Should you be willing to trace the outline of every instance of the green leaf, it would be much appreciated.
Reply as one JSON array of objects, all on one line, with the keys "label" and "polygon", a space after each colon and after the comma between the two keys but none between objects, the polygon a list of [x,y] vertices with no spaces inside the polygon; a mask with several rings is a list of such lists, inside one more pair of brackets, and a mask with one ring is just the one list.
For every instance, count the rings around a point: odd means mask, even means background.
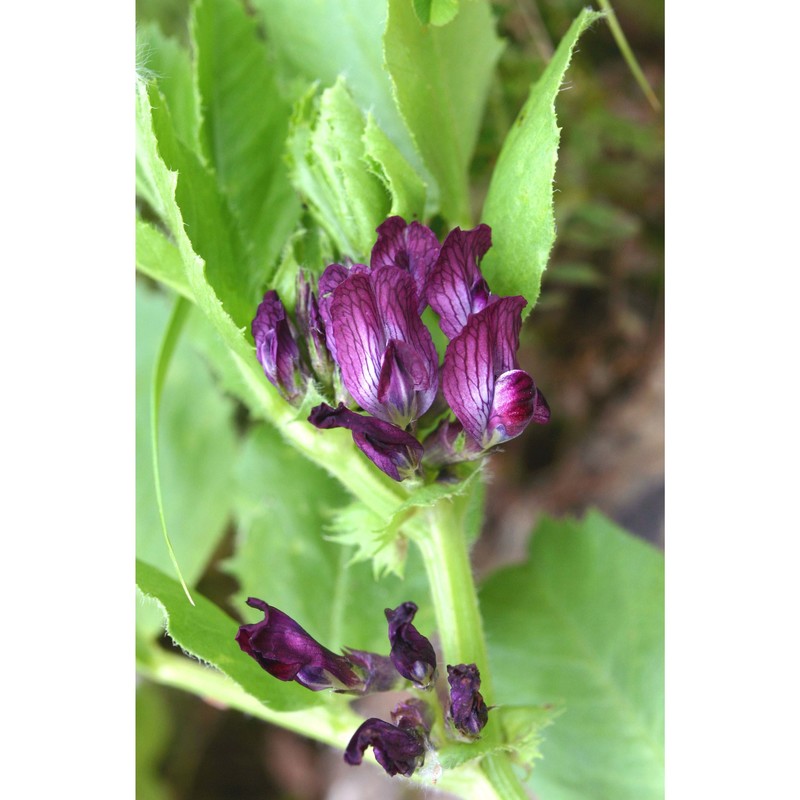
[{"label": "green leaf", "polygon": [[542,277],[555,237],[553,205],[553,186],[560,130],[556,125],[555,100],[579,37],[601,14],[585,8],[573,23],[544,72],[535,85],[506,139],[495,167],[482,215],[483,221],[492,227],[493,245],[482,262],[481,269],[494,293],[501,295],[523,295],[529,302],[524,314],[530,313],[538,298]]},{"label": "green leaf", "polygon": [[307,199],[313,216],[329,235],[342,254],[361,261],[367,259],[375,240],[375,229],[385,219],[390,208],[390,198],[382,182],[368,167],[364,141],[366,123],[363,115],[348,92],[343,79],[339,79],[333,87],[324,91],[318,101],[310,93],[301,101],[293,117],[289,147],[292,178],[296,187]]},{"label": "green leaf", "polygon": [[663,658],[664,592],[663,555],[652,547],[624,532],[595,511],[581,521],[542,521],[533,536],[528,563],[499,571],[486,582],[480,594],[496,696],[499,703],[563,704],[566,710],[549,731],[541,748],[543,759],[532,774],[532,789],[544,800],[660,800],[663,796]]},{"label": "green leaf", "polygon": [[422,24],[444,25],[451,21],[458,14],[459,4],[459,0],[413,0],[414,11],[417,17]]},{"label": "green leaf", "polygon": [[384,68],[382,39],[386,22],[387,0],[253,0],[253,6],[260,15],[287,75],[303,77],[309,81],[319,81],[323,87],[332,87],[343,74],[359,108],[373,113],[379,126],[418,172],[423,169],[422,162],[395,104],[390,79]]},{"label": "green leaf", "polygon": [[137,51],[148,74],[156,80],[158,87],[166,102],[178,137],[191,149],[195,151],[199,149],[198,136],[200,121],[196,91],[193,80],[191,61],[188,50],[176,40],[163,34],[156,22],[148,22],[137,27]]},{"label": "green leaf", "polygon": [[162,283],[188,299],[193,299],[192,294],[186,279],[182,258],[175,244],[167,238],[163,232],[154,225],[137,218],[136,223],[136,269],[153,279]]},{"label": "green leaf", "polygon": [[291,186],[283,158],[290,108],[279,93],[274,74],[255,23],[238,0],[201,0],[194,5],[191,30],[195,52],[195,71],[202,117],[201,138],[203,149],[236,216],[253,264],[256,285],[266,283],[284,244],[300,218],[300,203]]},{"label": "green leaf", "polygon": [[490,4],[482,0],[465,3],[455,18],[443,28],[421,25],[409,0],[390,0],[384,44],[385,61],[392,80],[397,104],[427,167],[436,179],[441,194],[440,203],[442,212],[449,222],[468,226],[472,218],[469,200],[468,172],[483,115],[493,71],[503,46],[495,33]]},{"label": "green leaf", "polygon": [[238,601],[243,605],[246,596],[257,596],[285,611],[328,648],[336,650],[344,646],[381,652],[387,649],[387,631],[383,609],[412,599],[420,606],[421,624],[432,623],[434,610],[430,607],[424,571],[416,553],[403,580],[393,576],[377,582],[367,564],[351,564],[352,551],[326,539],[323,534],[327,521],[344,500],[338,483],[282,442],[276,431],[261,427],[252,432],[236,470],[237,486],[235,498],[238,531],[236,553],[225,565],[239,583]]},{"label": "green leaf", "polygon": [[154,567],[137,559],[136,582],[142,595],[155,601],[161,608],[164,615],[166,630],[175,643],[181,647],[186,654],[222,671],[258,700],[270,708],[284,711],[306,708],[324,701],[318,693],[312,692],[293,682],[282,682],[265,673],[253,659],[241,651],[235,639],[239,624],[201,594],[195,592],[196,606],[190,605],[179,584]]},{"label": "green leaf", "polygon": [[371,170],[381,181],[392,199],[392,204],[389,214],[402,216],[408,222],[414,219],[421,219],[425,211],[426,186],[423,180],[414,170],[387,136],[378,126],[372,114],[368,114],[363,138],[365,149],[365,159]]},{"label": "green leaf", "polygon": [[[161,482],[168,528],[179,565],[189,584],[193,586],[202,574],[225,529],[231,507],[231,471],[237,449],[232,420],[232,403],[220,394],[204,362],[185,340],[178,343],[165,382],[160,413],[159,440]],[[160,340],[169,316],[169,301],[164,295],[136,286],[136,352],[137,368],[136,391],[136,478],[137,482],[136,545],[138,557],[172,574],[172,568],[162,533],[157,507],[151,458],[150,409],[151,378]]]}]

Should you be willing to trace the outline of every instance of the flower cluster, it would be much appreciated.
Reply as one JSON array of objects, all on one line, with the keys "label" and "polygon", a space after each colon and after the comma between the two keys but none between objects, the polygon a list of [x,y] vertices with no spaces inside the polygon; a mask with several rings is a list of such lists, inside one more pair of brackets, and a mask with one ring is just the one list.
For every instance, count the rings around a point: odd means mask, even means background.
[{"label": "flower cluster", "polygon": [[[346,262],[328,265],[315,288],[305,274],[300,274],[295,326],[275,291],[267,292],[251,325],[257,354],[267,377],[287,401],[299,406],[311,379],[338,405],[320,404],[312,410],[308,420],[318,428],[348,428],[357,446],[386,474],[398,481],[417,473],[422,463],[435,468],[478,457],[489,449],[519,435],[531,421],[543,424],[549,420],[549,406],[530,375],[519,367],[516,356],[525,298],[493,296],[478,266],[491,244],[491,229],[484,223],[469,231],[454,228],[441,245],[429,227],[394,216],[379,225],[369,265]],[[421,316],[429,306],[438,315],[440,328],[449,341],[441,368],[433,339]],[[418,433],[431,427],[420,423],[425,414],[437,426],[418,439]]]},{"label": "flower cluster", "polygon": [[[257,598],[249,598],[246,604],[263,612],[264,620],[240,626],[235,638],[240,647],[272,676],[284,681],[294,681],[313,691],[328,689],[343,693],[362,694],[400,689],[404,677],[415,689],[431,690],[436,677],[436,656],[430,641],[411,624],[418,609],[414,602],[406,602],[394,609],[385,609],[391,650],[389,656],[346,648],[342,655],[337,655],[319,643],[287,614]],[[433,722],[432,709],[428,702],[420,698],[412,698],[399,703],[392,712],[390,722],[375,718],[366,719],[354,733],[345,751],[344,760],[351,765],[361,764],[366,747],[372,747],[376,759],[388,774],[410,776],[424,762],[425,754],[432,746],[429,737]],[[476,665],[447,666],[450,689],[446,718],[461,737],[476,739],[488,720],[488,710],[479,692],[480,678]]]}]

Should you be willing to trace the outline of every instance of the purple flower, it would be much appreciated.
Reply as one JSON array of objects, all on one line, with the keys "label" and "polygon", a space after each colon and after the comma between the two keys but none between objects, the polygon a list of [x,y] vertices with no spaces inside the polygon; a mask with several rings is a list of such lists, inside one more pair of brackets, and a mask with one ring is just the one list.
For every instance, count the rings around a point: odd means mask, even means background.
[{"label": "purple flower", "polygon": [[414,602],[405,602],[393,610],[385,608],[385,613],[389,626],[389,638],[391,645],[391,660],[400,674],[420,688],[428,688],[432,682],[436,668],[436,658],[434,650],[428,639],[419,633],[412,623],[418,608]]},{"label": "purple flower", "polygon": [[516,358],[521,324],[521,310],[527,304],[523,296],[497,298],[482,310],[469,316],[464,328],[448,345],[445,355],[442,377],[444,395],[467,434],[483,448],[488,448],[519,435],[530,422],[546,423],[551,415],[546,400],[528,373],[519,369]]},{"label": "purple flower", "polygon": [[365,683],[363,677],[358,674],[349,660],[332,652],[317,642],[289,616],[261,600],[252,597],[247,600],[248,606],[264,611],[264,619],[260,622],[241,626],[236,636],[236,640],[243,651],[251,656],[270,674],[282,681],[295,681],[314,691],[332,688],[341,691],[362,691]]},{"label": "purple flower", "polygon": [[360,725],[349,742],[344,755],[344,760],[351,765],[360,765],[367,747],[372,746],[375,757],[378,762],[391,777],[398,774],[408,777],[423,763],[426,748],[424,736],[415,728],[402,728],[376,718],[370,718]]},{"label": "purple flower", "polygon": [[341,402],[336,409],[324,403],[312,409],[307,420],[320,429],[345,428],[351,431],[355,443],[369,459],[385,473],[395,480],[400,481],[416,472],[423,454],[423,448],[416,438],[398,427],[382,420],[369,417],[347,410]]},{"label": "purple flower", "polygon": [[353,264],[349,263],[343,265],[338,263],[329,264],[320,276],[318,284],[319,296],[319,310],[326,332],[326,340],[328,348],[334,360],[338,362],[332,318],[330,311],[334,291],[351,274],[365,274],[369,273],[369,268],[361,264]]},{"label": "purple flower", "polygon": [[427,305],[426,290],[428,276],[440,252],[440,246],[437,238],[431,229],[416,221],[407,224],[401,216],[393,216],[384,221],[376,230],[378,237],[371,253],[370,265],[373,270],[381,266],[395,266],[408,272],[414,279],[419,302],[417,309],[420,315]]},{"label": "purple flower", "polygon": [[335,357],[340,368],[344,385],[361,408],[378,418],[403,428],[424,413],[430,406],[436,396],[438,377],[438,358],[430,333],[419,317],[417,293],[412,276],[396,267],[383,265],[367,274],[352,271],[333,291],[329,306],[335,350]]},{"label": "purple flower", "polygon": [[251,329],[255,344],[257,357],[263,368],[266,376],[285,399],[294,405],[298,405],[304,395],[306,382],[308,375],[301,365],[300,354],[294,329],[278,296],[277,292],[270,290],[265,295],[252,322]]},{"label": "purple flower", "polygon": [[426,289],[428,302],[439,315],[441,329],[449,339],[453,339],[465,326],[470,315],[484,309],[490,302],[490,290],[480,271],[478,263],[491,246],[491,228],[487,225],[481,224],[472,230],[464,231],[458,227],[449,233],[443,244],[438,258],[430,273]]},{"label": "purple flower", "polygon": [[458,731],[470,738],[476,738],[488,722],[488,709],[479,690],[481,682],[479,672],[475,664],[461,664],[456,666],[447,666],[450,694],[449,717]]}]

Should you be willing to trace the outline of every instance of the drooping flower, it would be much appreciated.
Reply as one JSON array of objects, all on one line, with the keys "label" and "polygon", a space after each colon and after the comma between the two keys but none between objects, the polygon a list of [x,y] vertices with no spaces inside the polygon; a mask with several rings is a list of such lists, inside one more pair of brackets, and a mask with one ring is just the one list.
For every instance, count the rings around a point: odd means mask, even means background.
[{"label": "drooping flower", "polygon": [[491,228],[487,225],[481,224],[467,232],[458,227],[450,232],[442,245],[438,258],[430,273],[427,284],[427,300],[440,317],[439,323],[442,330],[448,338],[452,339],[459,334],[466,324],[469,316],[482,310],[489,304],[491,296],[488,286],[478,266],[479,262],[491,246]]},{"label": "drooping flower", "polygon": [[370,265],[373,270],[381,266],[394,266],[405,270],[413,277],[419,302],[417,311],[420,315],[427,305],[426,289],[428,276],[440,252],[440,244],[434,232],[429,228],[416,221],[407,224],[401,216],[392,216],[385,220],[376,230],[378,237],[371,253]]},{"label": "drooping flower", "polygon": [[391,645],[390,657],[398,672],[420,688],[428,688],[433,680],[436,668],[436,655],[430,641],[415,628],[412,621],[418,609],[416,604],[410,601],[402,604],[393,610],[385,608],[385,613],[389,626],[389,638]]},{"label": "drooping flower", "polygon": [[256,660],[262,668],[281,681],[294,681],[314,691],[332,688],[341,691],[363,691],[365,680],[354,668],[353,664],[345,657],[337,655],[321,645],[287,614],[259,599],[250,597],[247,601],[248,606],[264,611],[264,619],[259,622],[241,626],[236,636],[240,648]]},{"label": "drooping flower", "polygon": [[353,440],[366,456],[384,472],[396,481],[400,481],[416,472],[423,454],[423,447],[415,437],[396,426],[382,420],[355,413],[347,409],[340,403],[336,409],[323,403],[313,409],[307,419],[319,429],[346,428],[352,432]]},{"label": "drooping flower", "polygon": [[390,776],[399,774],[409,778],[423,762],[426,748],[424,736],[415,728],[402,728],[374,717],[361,724],[352,737],[345,751],[344,760],[351,765],[360,765],[367,747],[372,746],[375,757],[378,762]]},{"label": "drooping flower", "polygon": [[480,732],[488,722],[488,709],[479,690],[481,682],[479,672],[475,664],[461,664],[456,666],[447,665],[448,681],[450,688],[450,700],[448,715],[456,729],[465,736],[471,738],[477,738]]},{"label": "drooping flower", "polygon": [[442,375],[443,392],[451,408],[467,433],[484,449],[518,436],[530,422],[545,423],[550,419],[549,406],[530,375],[519,369],[516,354],[518,348],[522,309],[527,303],[522,296],[498,298],[479,312],[470,314],[462,331],[452,339],[446,350]]},{"label": "drooping flower", "polygon": [[417,292],[411,275],[396,267],[382,266],[368,273],[351,271],[332,293],[329,308],[335,345],[335,356],[340,368],[344,385],[358,404],[371,415],[402,428],[422,415],[430,406],[436,394],[438,381],[438,358],[430,333],[419,317]]},{"label": "drooping flower", "polygon": [[277,293],[271,290],[265,294],[252,323],[251,330],[255,343],[257,357],[263,368],[266,376],[288,402],[298,405],[304,394],[306,381],[309,377],[301,362],[300,351],[297,343],[295,330]]}]

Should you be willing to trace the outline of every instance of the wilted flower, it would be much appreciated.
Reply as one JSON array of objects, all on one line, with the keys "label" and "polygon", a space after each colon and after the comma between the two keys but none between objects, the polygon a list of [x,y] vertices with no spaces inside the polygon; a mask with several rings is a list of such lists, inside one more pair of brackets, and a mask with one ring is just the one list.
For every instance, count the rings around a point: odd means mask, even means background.
[{"label": "wilted flower", "polygon": [[448,682],[450,686],[450,702],[448,714],[456,729],[465,736],[475,739],[488,722],[488,709],[479,690],[481,682],[479,672],[475,664],[461,664],[456,666],[447,665],[448,677]]},{"label": "wilted flower", "polygon": [[248,606],[264,611],[264,619],[259,622],[241,626],[235,638],[242,650],[251,656],[270,674],[283,681],[295,681],[314,691],[331,688],[341,691],[362,691],[366,683],[364,677],[358,674],[349,660],[332,652],[317,642],[299,625],[285,613],[252,596],[247,601]]},{"label": "wilted flower", "polygon": [[308,420],[319,429],[345,428],[351,431],[355,443],[381,470],[395,480],[400,481],[416,472],[423,453],[423,447],[414,437],[396,426],[382,420],[358,414],[347,409],[341,404],[335,409],[325,403],[313,408]]},{"label": "wilted flower", "polygon": [[391,645],[391,659],[399,673],[420,688],[428,688],[431,684],[436,670],[436,656],[430,641],[413,626],[412,621],[418,609],[414,602],[405,602],[393,610],[385,608],[385,613],[389,626],[389,638]]},{"label": "wilted flower", "polygon": [[362,763],[364,753],[368,746],[372,746],[375,757],[378,762],[390,776],[399,774],[409,778],[422,763],[426,749],[424,735],[415,727],[403,728],[376,718],[370,718],[360,725],[349,742],[344,755],[344,760],[351,765],[358,765]]},{"label": "wilted flower", "polygon": [[297,405],[303,396],[308,375],[301,364],[300,353],[294,328],[276,291],[268,291],[259,306],[251,328],[256,348],[256,353],[267,378],[290,403]]},{"label": "wilted flower", "polygon": [[452,339],[446,350],[442,375],[443,392],[451,408],[467,433],[483,448],[488,448],[519,435],[531,420],[540,423],[549,421],[550,412],[546,401],[529,374],[518,368],[516,353],[518,348],[522,309],[526,304],[524,297],[500,297],[477,313],[470,314],[462,331]]}]

